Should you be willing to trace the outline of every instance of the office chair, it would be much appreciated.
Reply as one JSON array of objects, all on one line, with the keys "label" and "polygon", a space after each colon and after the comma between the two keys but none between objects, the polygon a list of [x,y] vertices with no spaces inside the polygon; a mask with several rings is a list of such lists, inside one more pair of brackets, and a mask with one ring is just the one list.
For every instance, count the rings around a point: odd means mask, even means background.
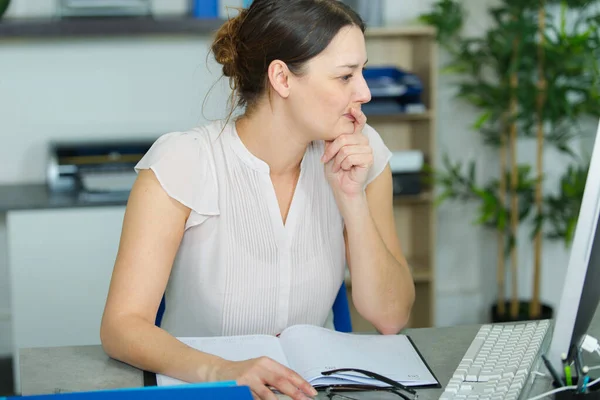
[{"label": "office chair", "polygon": [[[335,330],[341,332],[352,332],[351,316],[347,296],[347,291],[345,282],[343,282],[337,295],[332,308],[334,319],[333,321]],[[166,305],[165,297],[163,294],[158,310],[155,322],[155,326],[160,326]]]},{"label": "office chair", "polygon": [[334,327],[336,331],[343,332],[352,332],[352,327],[350,309],[348,301],[347,293],[347,289],[344,281],[343,281],[332,307],[334,318]]}]

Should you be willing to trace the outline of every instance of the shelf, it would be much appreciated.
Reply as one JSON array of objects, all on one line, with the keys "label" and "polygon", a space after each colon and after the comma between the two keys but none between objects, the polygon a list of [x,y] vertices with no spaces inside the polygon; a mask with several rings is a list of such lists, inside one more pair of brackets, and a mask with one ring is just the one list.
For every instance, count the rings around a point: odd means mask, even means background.
[{"label": "shelf", "polygon": [[[0,39],[13,38],[57,38],[87,36],[108,36],[113,37],[120,36],[166,34],[188,35],[211,34],[223,24],[224,20],[220,19],[200,19],[187,16],[157,17],[142,17],[107,17],[103,18],[87,17],[62,19],[58,18],[7,18],[0,20]],[[367,38],[392,38],[400,36],[415,37],[435,37],[435,31],[432,27],[418,25],[406,27],[384,27],[367,29],[366,34]]]},{"label": "shelf", "polygon": [[64,19],[55,18],[21,19],[6,19],[0,20],[0,39],[15,38],[65,38],[90,37],[107,37],[169,34],[184,35],[191,35],[212,34],[225,22],[220,19],[202,19],[187,17],[114,17],[98,18],[84,17]]},{"label": "shelf", "polygon": [[368,121],[381,122],[400,122],[407,121],[405,122],[418,121],[427,121],[432,119],[433,113],[432,111],[428,111],[421,113],[410,113],[404,114],[400,113],[392,114],[366,114]]},{"label": "shelf", "polygon": [[432,202],[432,196],[430,192],[424,192],[418,195],[414,195],[396,196],[394,198],[394,205],[417,205],[428,204]]},{"label": "shelf", "polygon": [[[365,35],[369,54],[369,65],[394,66],[410,71],[418,76],[423,85],[422,101],[426,105],[426,109],[407,108],[408,111],[425,111],[421,113],[396,113],[394,109],[384,107],[371,102],[371,109],[365,106],[364,111],[367,117],[367,123],[375,128],[390,151],[416,150],[423,153],[427,162],[431,162],[437,153],[435,136],[436,132],[437,68],[438,62],[436,32],[432,27],[426,26],[368,28]],[[415,299],[409,325],[413,327],[430,327],[435,325],[436,297],[436,232],[437,217],[435,208],[436,192],[432,182],[424,182],[423,192],[417,195],[394,196],[393,200],[396,231],[403,252],[406,256],[415,286]],[[355,312],[352,316],[353,329],[357,331],[373,330],[372,326]],[[378,111],[389,113],[377,115]],[[352,303],[351,296],[348,303]]]},{"label": "shelf", "polygon": [[426,283],[432,281],[431,271],[429,267],[429,262],[422,260],[409,260],[409,264],[411,268],[413,279],[415,283]]}]

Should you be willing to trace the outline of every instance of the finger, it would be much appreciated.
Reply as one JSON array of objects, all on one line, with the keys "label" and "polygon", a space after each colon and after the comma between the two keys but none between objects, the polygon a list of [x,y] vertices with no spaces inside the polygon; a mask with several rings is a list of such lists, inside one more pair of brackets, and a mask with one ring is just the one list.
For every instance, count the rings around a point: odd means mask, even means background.
[{"label": "finger", "polygon": [[260,376],[256,375],[250,379],[243,378],[237,380],[238,386],[248,386],[254,399],[261,400],[274,400],[278,398],[272,391],[268,389],[263,381]]},{"label": "finger", "polygon": [[321,158],[321,162],[325,163],[325,159],[326,155],[328,152],[330,146],[333,141],[333,140],[323,142],[325,143],[324,150],[323,154]]},{"label": "finger", "polygon": [[263,383],[258,383],[257,385],[252,388],[252,391],[256,393],[261,400],[278,400],[278,397]]},{"label": "finger", "polygon": [[365,114],[358,108],[351,108],[351,110],[350,111],[355,120],[355,132],[353,133],[362,133],[362,129],[363,129],[366,123],[367,119]]},{"label": "finger", "polygon": [[346,158],[341,165],[341,169],[348,171],[355,167],[365,168],[369,168],[371,164],[372,158],[368,155],[352,155]]},{"label": "finger", "polygon": [[339,136],[334,140],[326,144],[325,150],[321,160],[324,163],[328,163],[338,152],[346,143],[346,142],[351,135],[345,134]]},{"label": "finger", "polygon": [[372,156],[372,149],[368,146],[346,146],[340,150],[336,156],[332,168],[332,172],[337,172],[341,168],[343,163],[351,156],[356,155],[368,155]]},{"label": "finger", "polygon": [[366,138],[364,135],[344,134],[339,136],[333,141],[327,144],[326,145],[324,153],[321,160],[324,164],[328,162],[345,146],[362,144]]},{"label": "finger", "polygon": [[272,382],[268,382],[271,386],[284,395],[288,396],[292,399],[297,400],[308,400],[307,393],[306,393],[294,383],[288,376],[280,375],[274,378]]},{"label": "finger", "polygon": [[[313,397],[317,395],[317,391],[307,381],[294,371],[280,364],[276,364],[275,372],[277,381],[289,392],[284,392],[294,399],[305,400],[307,395]],[[274,386],[284,394],[283,389],[275,385]]]}]

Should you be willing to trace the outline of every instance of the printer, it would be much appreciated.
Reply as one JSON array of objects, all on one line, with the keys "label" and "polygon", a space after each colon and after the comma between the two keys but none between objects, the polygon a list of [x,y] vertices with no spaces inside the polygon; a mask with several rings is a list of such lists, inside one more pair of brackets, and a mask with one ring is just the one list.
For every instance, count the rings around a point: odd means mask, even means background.
[{"label": "printer", "polygon": [[140,140],[138,141],[57,142],[50,143],[47,164],[47,186],[51,194],[62,195],[74,195],[82,197],[86,200],[126,200],[136,177],[134,167],[150,148],[155,140]]},{"label": "printer", "polygon": [[389,165],[392,173],[393,191],[393,196],[418,195],[422,193],[426,182],[424,177],[425,163],[425,157],[422,151],[416,150],[393,151],[389,161]]}]

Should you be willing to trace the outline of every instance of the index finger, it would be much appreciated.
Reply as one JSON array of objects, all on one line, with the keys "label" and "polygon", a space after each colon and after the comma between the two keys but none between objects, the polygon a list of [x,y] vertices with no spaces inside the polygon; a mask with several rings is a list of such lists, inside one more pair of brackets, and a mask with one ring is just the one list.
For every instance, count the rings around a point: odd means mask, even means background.
[{"label": "index finger", "polygon": [[351,134],[342,134],[332,141],[327,143],[326,143],[324,152],[322,156],[321,161],[325,163],[329,162],[339,151],[343,146],[350,143],[355,141],[355,138],[351,138]]},{"label": "index finger", "polygon": [[297,373],[291,369],[283,365],[279,364],[276,368],[275,375],[283,379],[273,385],[283,393],[289,395],[293,398],[298,398],[299,393],[294,393],[296,391],[285,383],[287,382],[307,396],[313,397],[317,395],[317,391],[312,387],[313,386]]},{"label": "index finger", "polygon": [[350,111],[352,116],[355,118],[355,129],[354,133],[361,133],[366,123],[367,119],[365,114],[360,109],[352,107]]}]

